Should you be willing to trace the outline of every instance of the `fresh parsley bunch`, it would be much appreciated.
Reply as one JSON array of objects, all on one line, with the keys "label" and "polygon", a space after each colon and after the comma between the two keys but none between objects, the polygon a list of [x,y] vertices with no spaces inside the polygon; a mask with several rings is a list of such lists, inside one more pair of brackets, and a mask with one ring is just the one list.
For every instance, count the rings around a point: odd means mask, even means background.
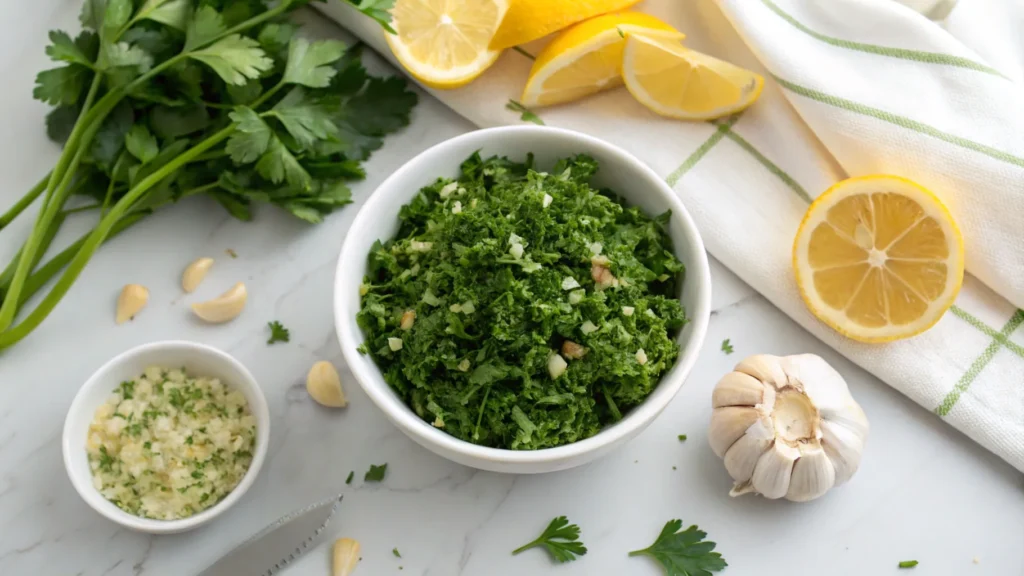
[{"label": "fresh parsley bunch", "polygon": [[[383,137],[406,125],[417,98],[402,79],[369,77],[356,52],[333,40],[311,42],[300,37],[288,14],[309,0],[85,0],[80,19],[84,30],[74,37],[62,31],[52,31],[46,52],[59,66],[38,74],[34,96],[54,107],[46,119],[48,135],[65,146],[54,169],[0,218],[0,230],[41,197],[41,213],[19,252],[0,276],[0,349],[13,345],[39,325],[60,301],[102,243],[167,204],[195,195],[209,196],[240,220],[250,220],[253,203],[273,204],[313,224],[351,199],[346,182],[365,177],[360,163],[381,146]],[[40,261],[66,217],[85,210],[100,214],[94,229],[44,264]],[[25,301],[59,273],[59,279],[39,305],[15,325],[14,320]],[[357,7],[386,26],[388,2],[363,0]]]}]

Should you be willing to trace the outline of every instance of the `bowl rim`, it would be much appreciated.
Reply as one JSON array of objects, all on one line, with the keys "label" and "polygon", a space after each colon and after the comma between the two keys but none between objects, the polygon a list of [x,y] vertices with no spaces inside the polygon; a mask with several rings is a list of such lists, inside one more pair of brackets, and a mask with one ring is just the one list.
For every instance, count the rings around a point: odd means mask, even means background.
[{"label": "bowl rim", "polygon": [[[673,189],[645,163],[629,152],[604,140],[576,131],[546,126],[501,126],[471,131],[433,145],[410,159],[381,183],[368,198],[356,215],[344,239],[337,263],[334,291],[335,326],[345,360],[363,390],[394,424],[410,436],[464,457],[512,465],[549,464],[577,457],[624,440],[653,421],[675,396],[689,374],[702,348],[710,318],[711,294],[710,268],[702,239],[694,221]],[[345,327],[356,322],[354,313],[348,319],[343,284],[353,281],[344,272],[367,258],[365,254],[353,254],[353,233],[366,228],[366,221],[381,214],[397,214],[399,207],[386,206],[380,191],[412,176],[448,148],[469,142],[479,149],[511,133],[523,133],[541,138],[554,137],[575,141],[581,152],[597,150],[632,165],[656,184],[649,192],[661,195],[670,207],[673,220],[678,218],[682,226],[681,232],[692,258],[686,264],[686,281],[694,283],[696,306],[688,310],[691,332],[676,363],[672,379],[663,376],[649,396],[620,420],[588,438],[560,446],[535,450],[514,450],[481,446],[459,439],[429,425],[393,394],[386,382],[381,387],[374,382],[369,364],[376,365],[371,358],[357,352],[358,342],[351,339]],[[677,246],[673,248],[678,257],[681,249]]]},{"label": "bowl rim", "polygon": [[[79,496],[94,510],[109,520],[131,529],[154,534],[178,533],[204,525],[227,510],[240,500],[255,481],[268,453],[270,418],[268,405],[262,390],[252,373],[238,360],[229,354],[215,347],[197,342],[182,340],[162,340],[135,346],[118,354],[103,364],[89,376],[77,392],[67,412],[62,432],[62,453],[65,469],[72,484]],[[173,520],[160,520],[135,516],[116,507],[102,505],[109,502],[93,487],[91,474],[87,469],[85,473],[72,462],[72,450],[85,450],[84,446],[76,447],[72,445],[73,420],[84,411],[94,412],[97,406],[88,405],[87,399],[96,387],[107,384],[105,377],[109,371],[141,354],[167,349],[179,349],[193,355],[205,355],[230,366],[243,376],[243,382],[230,382],[233,387],[252,391],[255,402],[250,401],[250,409],[256,420],[256,449],[249,467],[240,482],[217,504],[192,516]]]}]

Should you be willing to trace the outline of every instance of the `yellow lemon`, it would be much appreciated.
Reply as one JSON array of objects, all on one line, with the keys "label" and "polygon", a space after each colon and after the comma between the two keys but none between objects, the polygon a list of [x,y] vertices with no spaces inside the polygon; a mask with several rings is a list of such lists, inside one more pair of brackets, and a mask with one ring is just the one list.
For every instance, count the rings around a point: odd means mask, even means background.
[{"label": "yellow lemon", "polygon": [[623,65],[623,78],[627,88],[639,102],[658,114],[669,117],[690,120],[709,120],[737,112],[749,106],[760,96],[764,82],[760,75],[702,53],[685,48],[677,41],[638,34],[630,34],[626,42]]},{"label": "yellow lemon", "polygon": [[391,10],[392,25],[398,34],[387,34],[386,39],[396,58],[414,77],[430,87],[443,89],[456,88],[473,80],[494,63],[500,54],[500,50],[490,50],[488,45],[508,8],[507,0],[476,0],[464,2],[453,2],[446,0],[397,0]]},{"label": "yellow lemon", "polygon": [[524,44],[592,17],[610,12],[624,9],[636,3],[640,0],[512,0],[511,5],[497,32],[490,42],[490,49],[498,50]]},{"label": "yellow lemon", "polygon": [[809,208],[798,230],[793,246],[793,263],[800,293],[810,310],[821,320],[846,336],[863,342],[886,342],[915,335],[933,326],[953,303],[963,281],[964,253],[961,234],[949,211],[933,193],[913,182],[896,176],[876,175],[848,179],[838,183],[821,195]]},{"label": "yellow lemon", "polygon": [[656,17],[636,12],[618,12],[590,19],[564,31],[551,42],[536,58],[521,100],[525,106],[544,106],[572,101],[600,91],[621,85],[623,49],[628,35],[641,34],[678,42],[685,36]]}]

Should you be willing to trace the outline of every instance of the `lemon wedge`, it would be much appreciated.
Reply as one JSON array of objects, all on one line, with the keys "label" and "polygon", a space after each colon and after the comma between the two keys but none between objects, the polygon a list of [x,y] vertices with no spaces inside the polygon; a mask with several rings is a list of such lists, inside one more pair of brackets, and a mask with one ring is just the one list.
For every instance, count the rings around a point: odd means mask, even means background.
[{"label": "lemon wedge", "polygon": [[448,89],[465,85],[481,74],[497,60],[501,51],[488,49],[488,45],[508,8],[508,0],[474,0],[470,2],[452,2],[445,0],[397,0],[391,10],[392,25],[398,34],[387,34],[386,39],[393,53],[406,70],[423,83],[433,88]]},{"label": "lemon wedge", "polygon": [[545,106],[573,101],[622,84],[623,51],[627,36],[637,34],[678,42],[685,36],[656,17],[637,12],[618,12],[593,18],[566,30],[549,43],[537,57],[531,70],[521,101],[525,106]]},{"label": "lemon wedge", "polygon": [[511,5],[498,30],[490,42],[490,49],[498,50],[524,44],[592,17],[611,12],[624,9],[636,4],[639,0],[512,0]]},{"label": "lemon wedge", "polygon": [[627,88],[638,101],[657,114],[674,118],[690,120],[709,120],[734,113],[746,108],[760,96],[764,82],[760,75],[702,53],[683,47],[678,41],[640,34],[630,34],[626,41],[623,65],[623,79]]},{"label": "lemon wedge", "polygon": [[798,230],[793,246],[793,264],[800,293],[808,307],[819,319],[848,337],[865,342],[886,342],[915,335],[934,325],[955,300],[962,283],[964,267],[964,252],[961,234],[950,212],[934,194],[916,183],[895,176],[878,175],[847,179],[838,183],[823,194],[811,205]]}]

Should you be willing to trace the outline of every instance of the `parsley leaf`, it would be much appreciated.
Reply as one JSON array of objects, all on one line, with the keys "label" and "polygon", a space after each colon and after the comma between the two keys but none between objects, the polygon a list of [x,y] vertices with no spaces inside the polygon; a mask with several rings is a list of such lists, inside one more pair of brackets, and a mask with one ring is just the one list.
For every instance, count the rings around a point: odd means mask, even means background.
[{"label": "parsley leaf", "polygon": [[266,151],[256,164],[256,169],[260,175],[277,185],[285,180],[291,185],[301,189],[306,189],[310,187],[311,177],[295,157],[282,143],[276,136],[272,136]]},{"label": "parsley leaf", "polygon": [[682,531],[682,520],[676,519],[667,523],[654,543],[648,548],[630,552],[629,556],[647,555],[653,558],[663,566],[666,576],[710,576],[711,573],[723,570],[727,565],[720,553],[713,552],[717,544],[704,540],[707,534],[694,525]]},{"label": "parsley leaf", "polygon": [[[70,36],[65,32],[59,31],[50,31],[49,36],[51,44],[46,47],[45,52],[52,60],[70,63],[80,64],[88,67],[92,67],[92,60],[83,50],[82,46],[72,40]],[[85,38],[87,32],[83,32],[80,38]]]},{"label": "parsley leaf", "polygon": [[724,339],[721,345],[721,351],[728,355],[733,353],[734,351],[733,347],[730,342],[730,339]]},{"label": "parsley leaf", "polygon": [[294,84],[299,84],[315,88],[326,88],[337,72],[330,64],[340,59],[345,52],[345,45],[341,42],[333,40],[324,40],[311,43],[303,38],[293,38],[290,43],[287,62],[282,82]]},{"label": "parsley leaf", "polygon": [[395,35],[397,33],[391,25],[391,18],[390,11],[394,4],[395,0],[348,0],[351,4],[355,5],[358,10],[367,16],[375,20],[388,32]]},{"label": "parsley leaf", "polygon": [[65,105],[72,106],[77,104],[89,77],[89,70],[83,66],[75,65],[68,65],[61,67],[45,70],[37,74],[35,81],[36,85],[33,91],[33,98],[54,105]]},{"label": "parsley leaf", "polygon": [[587,548],[579,541],[580,529],[576,524],[570,524],[566,516],[559,516],[552,520],[543,532],[537,539],[518,548],[511,553],[515,555],[532,548],[542,546],[551,554],[554,560],[561,563],[572,561],[587,553]]},{"label": "parsley leaf", "polygon": [[514,112],[521,113],[521,120],[534,123],[540,125],[544,125],[543,120],[534,112],[519,102],[510,99],[506,105],[506,108]]},{"label": "parsley leaf", "polygon": [[247,83],[248,79],[254,79],[260,77],[261,73],[270,70],[273,66],[273,62],[260,47],[256,40],[236,34],[232,34],[204,49],[191,52],[189,56],[206,64],[211,68],[228,84],[243,85]]},{"label": "parsley leaf", "polygon": [[211,6],[206,5],[196,11],[188,24],[186,31],[186,39],[183,50],[188,52],[211,41],[226,31],[222,15]]},{"label": "parsley leaf", "polygon": [[235,164],[245,164],[253,162],[266,152],[273,134],[270,128],[254,110],[244,106],[238,106],[229,115],[230,119],[235,122],[236,130],[229,139],[226,145],[226,150]]},{"label": "parsley leaf", "polygon": [[312,148],[318,141],[331,139],[338,133],[338,129],[326,107],[320,106],[307,100],[302,89],[296,88],[277,104],[268,114],[279,120],[289,134],[293,137],[300,148],[304,150]]},{"label": "parsley leaf", "polygon": [[137,20],[147,19],[164,24],[178,30],[185,31],[191,6],[189,0],[147,0],[144,5],[140,8],[136,16]]},{"label": "parsley leaf", "polygon": [[902,561],[898,563],[898,568],[903,569],[916,567],[920,563],[915,560],[909,560],[907,561]]},{"label": "parsley leaf", "polygon": [[364,474],[364,481],[369,482],[381,482],[384,478],[388,464],[385,463],[381,465],[371,465],[369,470]]},{"label": "parsley leaf", "polygon": [[115,44],[106,45],[103,50],[103,54],[102,63],[104,68],[135,67],[141,72],[146,72],[153,66],[153,58],[143,49],[125,42],[119,42]]},{"label": "parsley leaf", "polygon": [[138,124],[134,124],[125,136],[125,146],[129,152],[144,164],[149,162],[155,158],[159,152],[159,147],[156,139],[144,125]]},{"label": "parsley leaf", "polygon": [[267,342],[268,346],[277,342],[290,342],[290,333],[288,329],[283,326],[279,321],[272,321],[267,323],[270,329],[271,335]]}]

